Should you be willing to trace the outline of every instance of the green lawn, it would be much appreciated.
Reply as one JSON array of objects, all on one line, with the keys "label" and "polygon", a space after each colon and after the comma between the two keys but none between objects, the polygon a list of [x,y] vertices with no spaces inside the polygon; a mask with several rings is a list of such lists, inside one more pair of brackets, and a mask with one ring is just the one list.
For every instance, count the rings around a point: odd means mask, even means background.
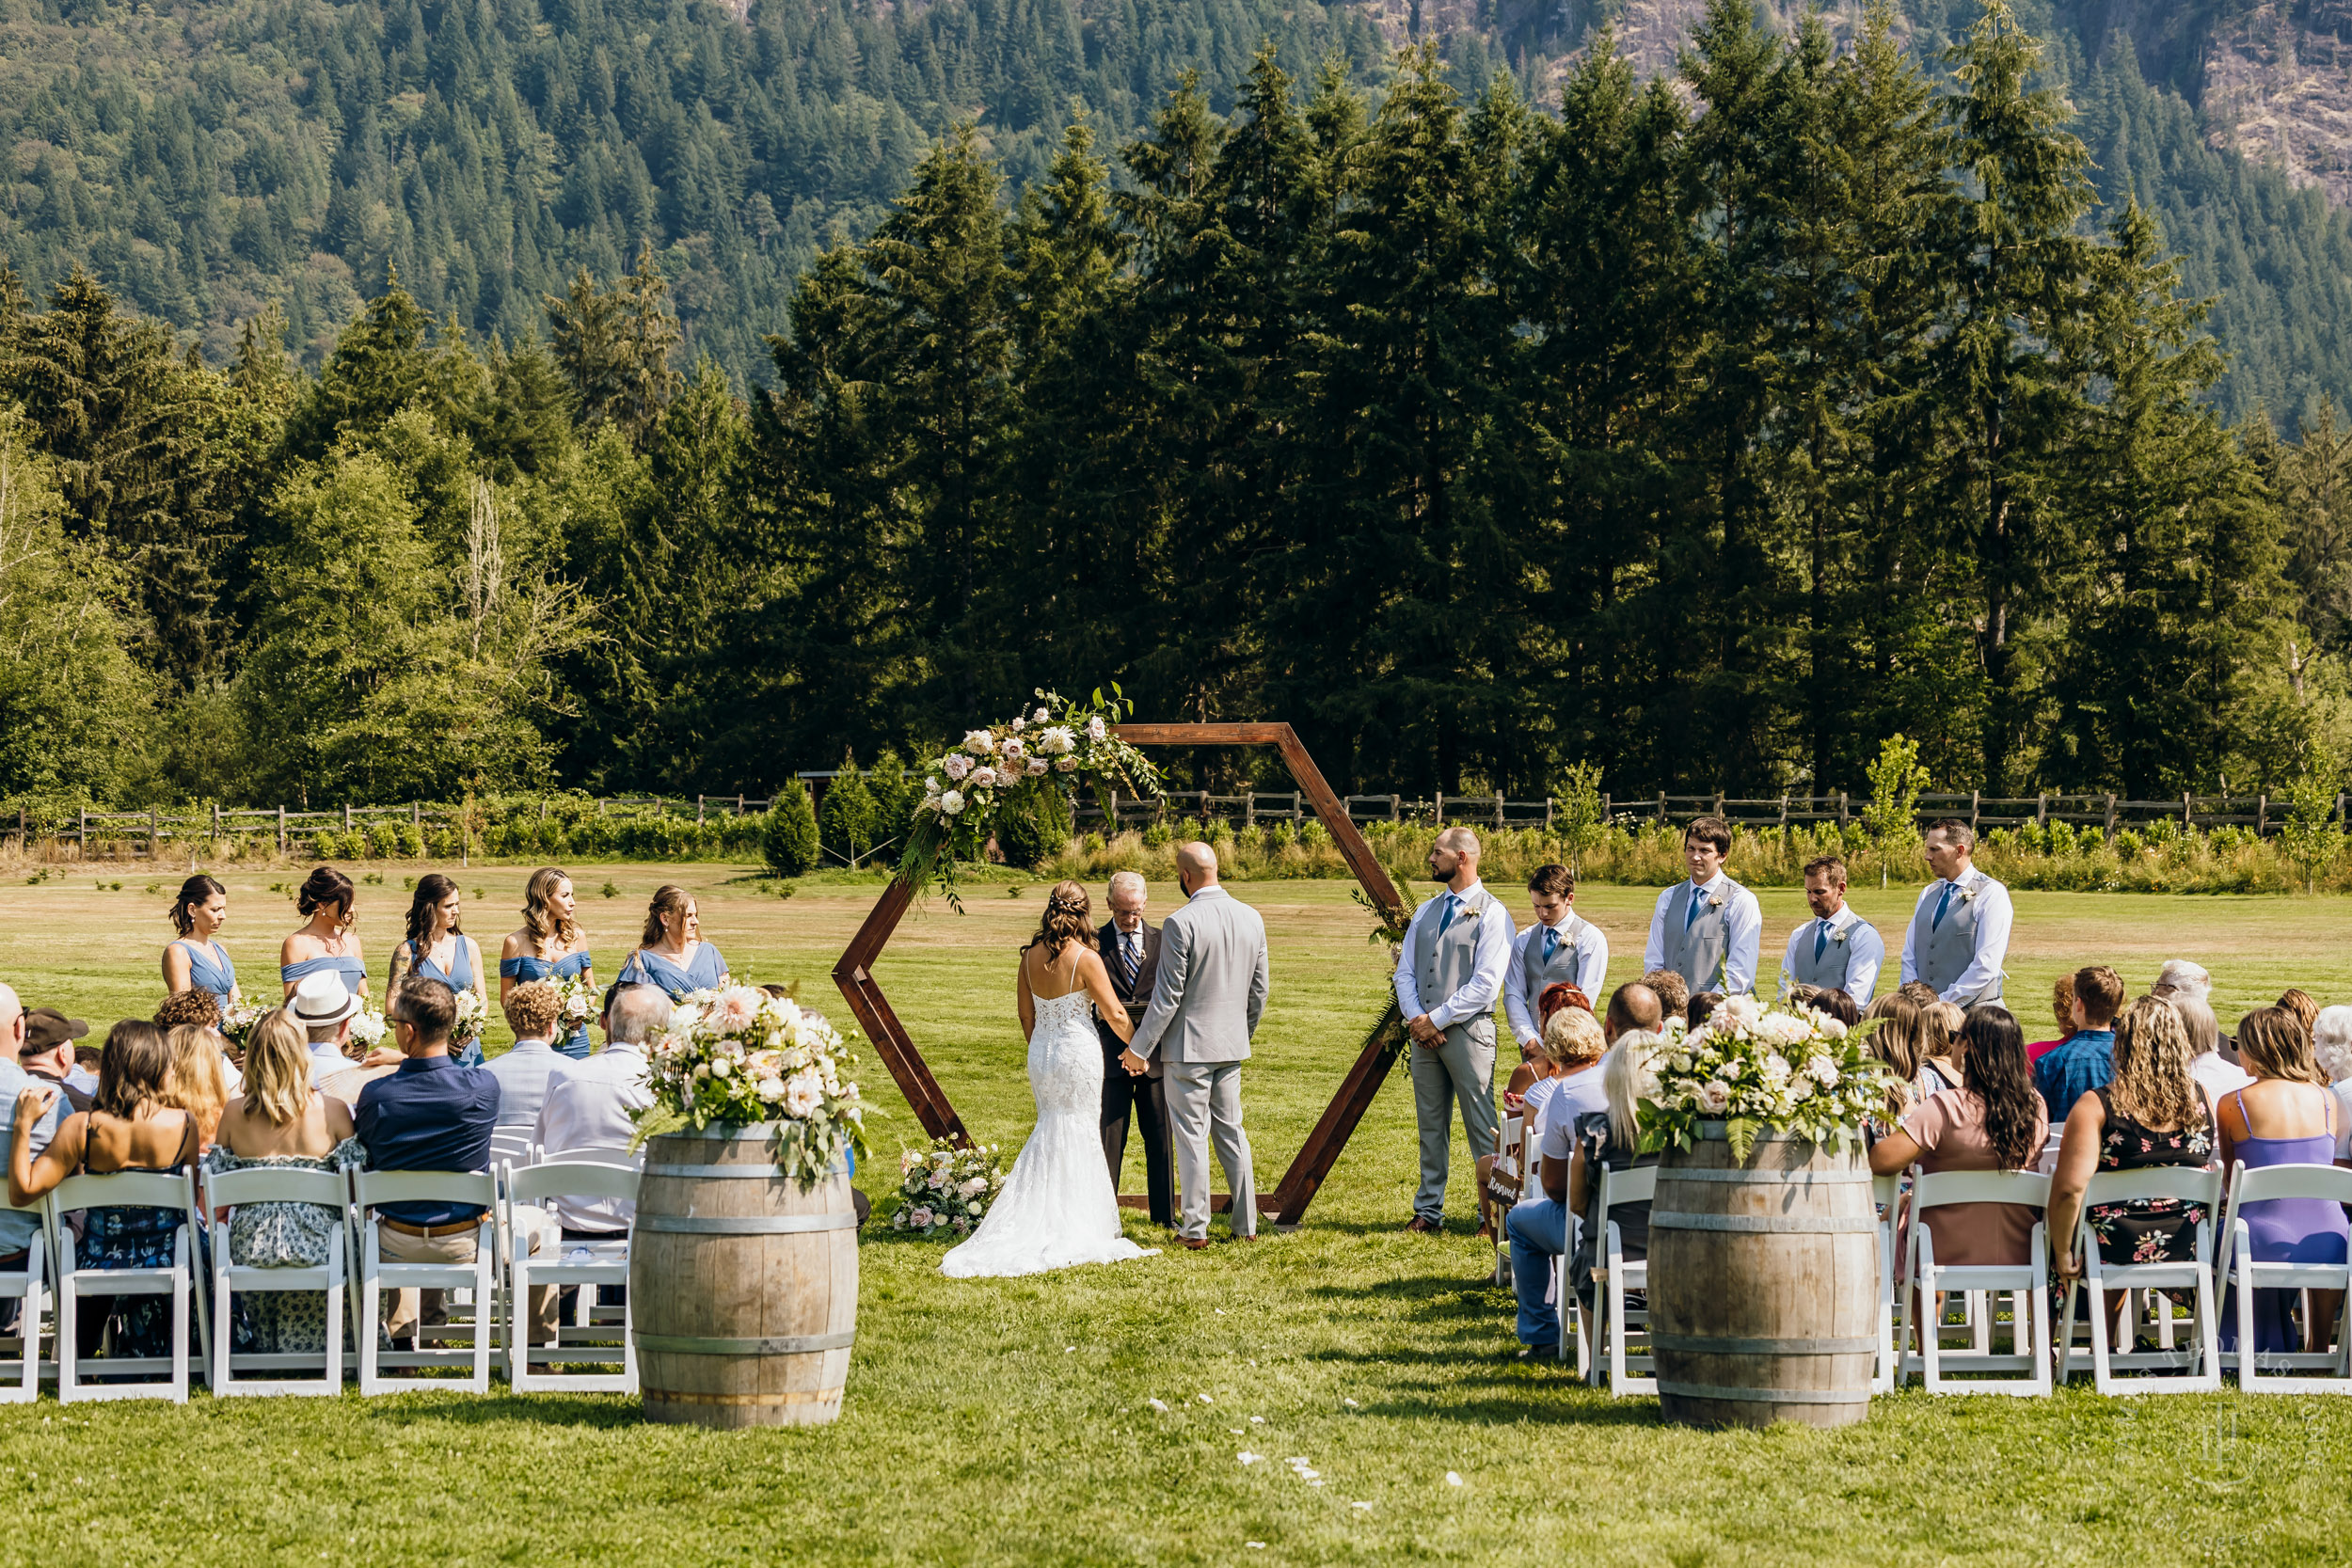
[{"label": "green lawn", "polygon": [[[1507,1292],[1480,1282],[1488,1255],[1462,1225],[1439,1241],[1399,1235],[1414,1177],[1410,1101],[1399,1079],[1385,1090],[1296,1234],[1025,1281],[947,1283],[934,1270],[943,1246],[868,1234],[859,1341],[841,1421],[820,1432],[721,1434],[641,1424],[628,1402],[593,1397],[358,1399],[0,1409],[0,1493],[19,1496],[7,1561],[570,1560],[625,1562],[2340,1562],[2351,1519],[2352,1401],[2222,1396],[2110,1402],[2075,1390],[2045,1402],[1894,1396],[1847,1432],[1708,1434],[1661,1429],[1653,1401],[1615,1402],[1511,1357]],[[2021,895],[2011,994],[2029,1022],[2058,969],[2104,958],[2142,988],[2164,957],[2193,956],[2215,971],[2224,1021],[2297,983],[2326,1001],[2352,995],[2335,901]],[[1384,966],[1342,883],[1237,884],[1275,931],[1275,995],[1245,1089],[1263,1187],[1279,1179],[1378,1004]],[[994,881],[967,886],[962,918],[934,901],[907,923],[879,967],[885,987],[975,1133],[1017,1147],[1031,1119],[1011,1003],[1011,958],[1041,900]],[[800,980],[804,1000],[829,1004],[828,968],[877,887],[809,881],[785,901],[719,867],[626,867],[583,871],[584,911],[608,974],[657,881],[687,881],[739,975]],[[119,894],[78,879],[0,890],[0,978],[97,1022],[152,1005],[162,903],[133,872]],[[231,947],[250,988],[294,921],[265,873],[232,875]],[[1579,904],[1612,934],[1614,980],[1633,974],[1652,894],[1596,887]],[[865,1081],[882,1107],[867,1190],[884,1197],[898,1146],[920,1132],[870,1060]],[[405,900],[397,874],[362,907],[372,969],[380,976]],[[512,911],[528,867],[466,871],[492,911]],[[1770,955],[1803,911],[1794,892],[1764,893]],[[1856,900],[1892,935],[1911,902],[1900,891]],[[512,915],[469,920],[491,952]],[[1321,1488],[1293,1477],[1294,1455],[1321,1472]],[[1453,1212],[1467,1212],[1468,1180],[1457,1168]]]}]

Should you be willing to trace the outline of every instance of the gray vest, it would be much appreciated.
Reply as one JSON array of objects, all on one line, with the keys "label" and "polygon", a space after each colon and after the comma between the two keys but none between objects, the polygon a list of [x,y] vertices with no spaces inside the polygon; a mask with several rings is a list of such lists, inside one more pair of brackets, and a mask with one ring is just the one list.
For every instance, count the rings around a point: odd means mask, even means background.
[{"label": "gray vest", "polygon": [[[1538,925],[1528,933],[1523,961],[1524,994],[1532,1006],[1551,984],[1579,985],[1580,950],[1589,927],[1572,911],[1565,930],[1561,933],[1559,944],[1549,963],[1543,958],[1544,928]],[[1597,1003],[1600,999],[1587,998]]]},{"label": "gray vest", "polygon": [[[1922,899],[1914,915],[1912,944],[1918,978],[1941,994],[1953,985],[1975,959],[1979,907],[1977,901],[1961,897],[1969,885],[1980,886],[1985,879],[1972,874],[1971,879],[1951,894],[1940,926],[1934,922],[1937,900],[1942,895]],[[1963,1007],[2002,999],[2002,977],[1996,972],[1985,988],[1973,995],[1953,999]]]},{"label": "gray vest", "polygon": [[1797,935],[1795,960],[1789,971],[1793,982],[1826,989],[1845,990],[1853,952],[1851,934],[1862,927],[1859,922],[1850,923],[1841,930],[1848,940],[1842,942],[1836,939],[1840,931],[1835,930],[1818,960],[1814,957],[1818,922],[1808,921]]},{"label": "gray vest", "polygon": [[1722,908],[1703,908],[1685,928],[1694,888],[1685,878],[1670,900],[1665,918],[1663,967],[1681,974],[1693,995],[1719,990],[1727,951],[1726,918],[1730,903],[1726,895]]},{"label": "gray vest", "polygon": [[[1437,1006],[1466,984],[1474,971],[1479,926],[1499,905],[1482,885],[1465,900],[1442,936],[1438,931],[1438,917],[1422,921],[1413,939],[1413,961],[1416,983],[1424,1011]],[[1493,1022],[1490,1015],[1482,1020],[1457,1020],[1455,1026],[1474,1028],[1482,1022],[1491,1037]]]}]

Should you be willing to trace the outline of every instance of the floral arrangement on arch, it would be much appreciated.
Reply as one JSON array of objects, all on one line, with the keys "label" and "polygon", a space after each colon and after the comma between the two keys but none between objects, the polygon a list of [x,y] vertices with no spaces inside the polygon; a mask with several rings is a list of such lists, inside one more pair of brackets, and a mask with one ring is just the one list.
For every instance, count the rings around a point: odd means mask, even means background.
[{"label": "floral arrangement on arch", "polygon": [[1744,1161],[1759,1132],[1769,1128],[1842,1149],[1859,1141],[1863,1125],[1883,1110],[1886,1082],[1883,1065],[1864,1047],[1868,1024],[1851,1029],[1835,1018],[1807,1009],[1767,1008],[1751,996],[1733,996],[1721,1005],[1702,1028],[1668,1038],[1652,1062],[1658,1087],[1645,1099],[1664,1143],[1687,1149],[1697,1137],[1701,1121],[1723,1121],[1735,1156]]},{"label": "floral arrangement on arch", "polygon": [[856,1061],[849,1040],[825,1018],[751,986],[734,984],[720,990],[692,991],[680,1001],[648,1052],[653,1104],[637,1114],[635,1144],[685,1127],[774,1125],[777,1134],[777,1165],[805,1189],[834,1169],[848,1150],[866,1150],[860,1086],[849,1076]]},{"label": "floral arrangement on arch", "polygon": [[891,1228],[928,1237],[946,1231],[964,1234],[977,1226],[1002,1189],[1005,1180],[996,1145],[957,1146],[951,1139],[940,1138],[927,1151],[902,1150],[900,1162],[902,1180],[899,1202],[891,1218]]},{"label": "floral arrangement on arch", "polygon": [[1085,703],[1067,701],[1051,690],[1037,689],[1038,705],[1003,722],[967,732],[958,745],[929,762],[925,788],[897,874],[901,882],[937,881],[952,896],[957,862],[982,860],[1001,810],[1051,788],[1068,793],[1081,782],[1155,797],[1159,791],[1158,770],[1139,751],[1117,737],[1116,726],[1134,705],[1114,683],[1108,701],[1098,688]]}]

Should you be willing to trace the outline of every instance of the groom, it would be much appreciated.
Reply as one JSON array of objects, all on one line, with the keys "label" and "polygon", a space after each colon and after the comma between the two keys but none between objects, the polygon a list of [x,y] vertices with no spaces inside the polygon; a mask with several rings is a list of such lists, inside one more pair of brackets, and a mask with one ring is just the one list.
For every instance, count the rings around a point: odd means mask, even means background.
[{"label": "groom", "polygon": [[1256,1240],[1257,1205],[1248,1143],[1243,1127],[1238,1080],[1271,985],[1264,925],[1256,911],[1223,892],[1214,849],[1196,841],[1177,847],[1178,882],[1190,900],[1168,916],[1162,927],[1159,969],[1150,1003],[1120,1063],[1133,1075],[1148,1071],[1156,1053],[1165,1063],[1165,1097],[1181,1195],[1180,1242],[1190,1250],[1206,1248],[1210,1207],[1209,1145],[1214,1141],[1232,1197],[1228,1227],[1239,1240]]}]

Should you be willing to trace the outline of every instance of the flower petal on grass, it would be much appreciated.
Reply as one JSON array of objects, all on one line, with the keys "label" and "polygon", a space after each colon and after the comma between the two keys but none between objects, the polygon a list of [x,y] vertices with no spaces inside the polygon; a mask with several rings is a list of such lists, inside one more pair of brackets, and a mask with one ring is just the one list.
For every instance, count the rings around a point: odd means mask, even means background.
[{"label": "flower petal on grass", "polygon": [[1214,1402],[1209,1394],[1204,1392],[1197,1395],[1199,1402],[1205,1404],[1213,1404]]},{"label": "flower petal on grass", "polygon": [[1370,1511],[1374,1505],[1370,1500],[1358,1500],[1351,1503],[1352,1508],[1359,1511]]},{"label": "flower petal on grass", "polygon": [[1246,1466],[1262,1461],[1263,1456],[1242,1449],[1237,1455],[1238,1462]]},{"label": "flower petal on grass", "polygon": [[1360,1408],[1358,1402],[1351,1398],[1345,1398],[1343,1402],[1345,1406],[1349,1408]]},{"label": "flower petal on grass", "polygon": [[1164,1402],[1156,1398],[1152,1398],[1147,1401],[1150,1408],[1161,1413],[1168,1413],[1170,1407]]},{"label": "flower petal on grass", "polygon": [[1445,1477],[1446,1482],[1451,1486],[1460,1487],[1465,1484],[1463,1478],[1455,1471],[1447,1471]]}]

